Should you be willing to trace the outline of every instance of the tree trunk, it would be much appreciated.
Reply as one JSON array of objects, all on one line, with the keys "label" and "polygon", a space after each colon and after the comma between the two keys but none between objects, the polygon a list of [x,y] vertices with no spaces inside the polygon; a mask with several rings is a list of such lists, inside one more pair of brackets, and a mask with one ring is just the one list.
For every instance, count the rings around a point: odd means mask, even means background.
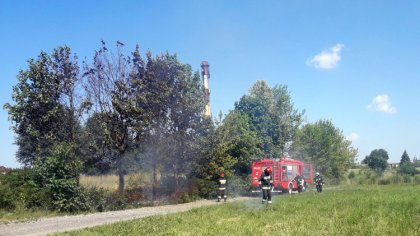
[{"label": "tree trunk", "polygon": [[124,174],[120,172],[119,173],[119,180],[118,191],[121,196],[124,192],[125,184],[124,178]]},{"label": "tree trunk", "polygon": [[119,176],[118,191],[121,196],[124,192],[125,185],[124,174],[122,157],[121,154],[118,160],[118,178]]},{"label": "tree trunk", "polygon": [[156,195],[156,191],[157,175],[157,168],[156,164],[153,164],[153,173],[152,188],[152,203],[154,203]]}]

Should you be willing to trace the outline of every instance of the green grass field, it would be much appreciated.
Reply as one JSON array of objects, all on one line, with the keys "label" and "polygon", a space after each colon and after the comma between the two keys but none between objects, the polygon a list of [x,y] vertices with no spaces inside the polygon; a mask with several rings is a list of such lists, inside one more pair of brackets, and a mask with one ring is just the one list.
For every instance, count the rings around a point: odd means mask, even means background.
[{"label": "green grass field", "polygon": [[420,185],[388,185],[384,186],[370,185],[366,186],[343,187],[326,190],[321,194],[311,192],[299,194],[275,196],[272,205],[262,205],[259,198],[239,202],[227,203],[195,209],[187,212],[163,216],[152,217],[124,222],[72,232],[59,235],[420,235]]}]

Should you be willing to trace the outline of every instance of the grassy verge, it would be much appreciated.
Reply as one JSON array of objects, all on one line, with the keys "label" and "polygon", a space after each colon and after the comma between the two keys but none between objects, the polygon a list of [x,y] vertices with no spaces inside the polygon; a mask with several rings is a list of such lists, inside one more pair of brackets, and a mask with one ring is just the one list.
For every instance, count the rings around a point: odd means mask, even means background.
[{"label": "grassy verge", "polygon": [[61,213],[57,212],[42,210],[30,210],[24,209],[6,210],[2,210],[4,209],[0,210],[0,224],[4,223],[17,222],[21,222],[33,220],[45,217],[50,217],[66,215],[65,213]]},{"label": "grassy verge", "polygon": [[296,195],[275,197],[272,205],[262,205],[259,198],[247,201],[224,204],[196,209],[183,213],[164,216],[152,217],[124,222],[67,233],[62,235],[420,235],[420,186],[406,185],[396,185],[378,186],[356,186],[327,190],[321,194],[307,193]]}]

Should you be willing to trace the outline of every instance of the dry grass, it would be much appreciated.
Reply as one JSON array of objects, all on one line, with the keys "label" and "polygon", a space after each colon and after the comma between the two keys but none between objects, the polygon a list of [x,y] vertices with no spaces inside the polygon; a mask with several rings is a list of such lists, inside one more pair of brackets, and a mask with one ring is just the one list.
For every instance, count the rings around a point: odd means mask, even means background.
[{"label": "dry grass", "polygon": [[[114,191],[118,189],[118,175],[110,175],[90,176],[82,175],[80,178],[80,185],[86,187],[93,187],[102,188],[110,191]],[[131,188],[144,187],[148,181],[150,183],[150,175],[146,173],[134,173],[129,175],[125,176],[126,187]]]},{"label": "dry grass", "polygon": [[118,189],[118,176],[114,175],[110,175],[92,176],[88,176],[82,175],[80,179],[80,185],[86,187],[93,187],[102,188],[108,190],[113,191]]}]

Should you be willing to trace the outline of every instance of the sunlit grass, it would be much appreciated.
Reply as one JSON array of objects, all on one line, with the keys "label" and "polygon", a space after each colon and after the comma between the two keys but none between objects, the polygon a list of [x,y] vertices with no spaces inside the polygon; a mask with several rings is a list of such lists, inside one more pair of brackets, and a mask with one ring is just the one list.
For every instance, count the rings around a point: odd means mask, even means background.
[{"label": "sunlit grass", "polygon": [[118,176],[114,175],[108,175],[92,176],[88,176],[82,175],[80,178],[80,185],[86,187],[91,187],[102,188],[108,190],[113,191],[118,189]]},{"label": "sunlit grass", "polygon": [[[80,178],[80,185],[84,187],[93,187],[100,188],[111,191],[116,191],[118,188],[118,184],[119,180],[117,175],[104,175],[92,176],[82,175]],[[141,187],[145,186],[148,181],[150,181],[150,176],[146,173],[133,173],[124,177],[126,186],[126,188]]]},{"label": "sunlit grass", "polygon": [[262,205],[259,198],[242,202],[224,203],[218,205],[194,209],[188,212],[164,216],[151,217],[124,222],[68,233],[68,235],[420,235],[420,186],[406,185],[398,185],[378,186],[371,186],[355,187],[326,190],[322,194],[310,193],[287,195],[275,197],[272,205]]}]

